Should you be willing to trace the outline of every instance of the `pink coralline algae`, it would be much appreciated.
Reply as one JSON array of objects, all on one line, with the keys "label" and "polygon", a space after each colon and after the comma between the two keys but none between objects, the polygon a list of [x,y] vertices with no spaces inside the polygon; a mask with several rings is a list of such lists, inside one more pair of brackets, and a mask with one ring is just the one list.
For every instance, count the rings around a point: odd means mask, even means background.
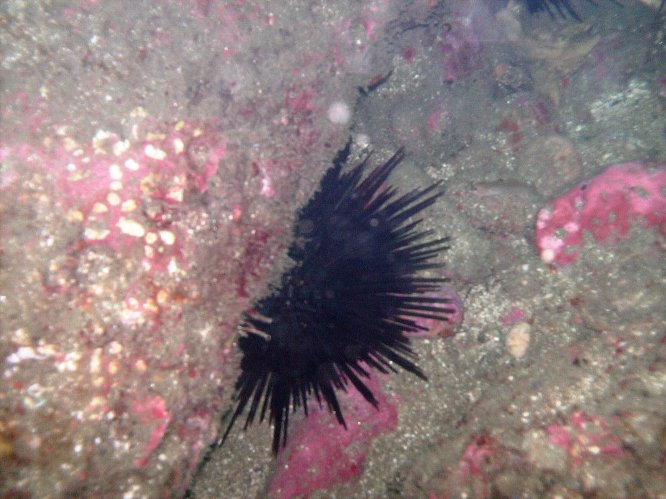
[{"label": "pink coralline algae", "polygon": [[[176,234],[172,235],[167,229],[169,225],[165,211],[183,202],[187,189],[193,189],[202,192],[207,189],[206,180],[216,173],[219,160],[225,155],[224,144],[219,144],[201,129],[183,122],[179,122],[164,132],[152,132],[142,141],[131,146],[129,140],[122,141],[112,135],[103,134],[94,144],[95,151],[85,153],[79,161],[75,159],[67,165],[72,168],[67,175],[61,175],[59,179],[72,204],[78,204],[85,218],[86,238],[91,241],[102,241],[114,247],[122,246],[128,241],[133,242],[148,231],[132,215],[133,207],[143,205],[144,215],[151,221],[163,248],[155,252],[146,249],[146,257],[158,258],[158,252],[165,253],[166,246],[172,246],[177,239]],[[104,228],[96,231],[91,229],[102,220]],[[149,205],[150,200],[160,201],[159,209]],[[118,194],[121,189],[123,198]]]},{"label": "pink coralline algae", "polygon": [[462,476],[467,479],[473,476],[481,476],[485,475],[485,471],[491,459],[497,452],[495,439],[486,434],[475,437],[465,450],[460,459],[459,470]]},{"label": "pink coralline algae", "polygon": [[382,433],[394,431],[397,425],[397,409],[393,402],[383,395],[379,389],[378,375],[374,375],[367,383],[369,388],[376,394],[379,404],[378,410],[369,404],[355,388],[350,387],[346,393],[340,393],[340,400],[344,410],[347,428],[342,427],[328,411],[317,406],[310,408],[310,415],[296,426],[287,443],[287,447],[278,454],[275,474],[269,486],[269,498],[306,497],[316,491],[355,480],[362,474],[371,443]]},{"label": "pink coralline algae", "polygon": [[171,416],[168,411],[164,399],[158,396],[154,396],[141,400],[135,400],[132,404],[131,408],[133,413],[135,413],[143,424],[153,425],[154,427],[147,443],[144,448],[144,454],[134,460],[135,467],[143,467],[148,463],[152,454],[162,441],[167,428],[171,420]]},{"label": "pink coralline algae", "polygon": [[520,307],[513,307],[499,317],[500,323],[504,326],[509,327],[514,325],[525,320],[526,316],[525,310]]},{"label": "pink coralline algae", "polygon": [[666,235],[666,165],[662,164],[655,168],[651,168],[641,163],[625,163],[612,166],[599,175],[580,184],[564,195],[556,199],[539,213],[536,225],[536,242],[541,258],[544,262],[564,266],[574,262],[579,258],[585,232],[589,233],[597,243],[612,242],[627,237],[632,224],[641,223],[654,228],[662,234]]},{"label": "pink coralline algae", "polygon": [[182,256],[179,235],[170,222],[170,210],[175,210],[183,201],[188,190],[202,192],[207,189],[207,180],[216,173],[219,161],[225,156],[225,145],[203,127],[181,121],[165,128],[157,127],[155,131],[147,131],[137,140],[122,139],[111,132],[98,131],[89,144],[80,144],[69,136],[64,127],[55,138],[47,140],[42,149],[26,145],[13,149],[6,147],[0,151],[1,158],[46,168],[52,176],[59,192],[58,204],[66,211],[69,221],[81,223],[84,244],[103,244],[114,250],[127,250],[137,245],[143,248],[145,256],[143,263],[145,269],[157,268],[164,269]]},{"label": "pink coralline algae", "polygon": [[570,415],[568,425],[552,424],[547,428],[548,439],[551,444],[566,449],[569,455],[571,466],[579,465],[589,456],[621,456],[623,452],[623,443],[609,428],[605,421],[598,417],[591,416],[580,410]]}]

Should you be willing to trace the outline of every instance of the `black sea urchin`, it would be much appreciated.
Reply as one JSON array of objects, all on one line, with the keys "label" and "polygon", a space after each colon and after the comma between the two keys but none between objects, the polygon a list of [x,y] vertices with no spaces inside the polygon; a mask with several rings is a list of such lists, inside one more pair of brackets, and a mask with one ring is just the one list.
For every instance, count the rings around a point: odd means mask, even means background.
[{"label": "black sea urchin", "polygon": [[[571,17],[581,22],[581,19],[574,8],[572,4],[569,0],[525,0],[526,2],[529,13],[537,13],[545,10],[549,13],[551,17],[555,17],[553,11],[557,11],[562,18]],[[597,5],[594,0],[587,0],[590,4]],[[621,5],[617,0],[611,0],[614,4]]]},{"label": "black sea urchin", "polygon": [[453,310],[447,306],[449,300],[432,295],[446,279],[418,276],[421,271],[443,267],[435,259],[447,246],[448,238],[432,238],[433,231],[420,229],[421,219],[410,220],[441,196],[437,185],[399,195],[396,188],[384,184],[404,156],[402,148],[384,164],[375,168],[364,178],[368,158],[345,174],[341,170],[348,154],[348,146],[321,181],[320,189],[300,212],[289,254],[295,265],[282,276],[279,289],[259,302],[245,318],[239,343],[242,352],[241,373],[235,385],[237,404],[223,438],[227,437],[235,421],[249,403],[245,429],[258,416],[262,422],[267,412],[274,427],[273,453],[286,441],[290,406],[294,411],[302,406],[307,416],[309,399],[313,396],[321,406],[323,400],[341,425],[347,427],[335,391],[346,390],[349,382],[376,408],[379,403],[364,381],[371,367],[382,372],[395,371],[392,363],[424,379],[425,375],[413,362],[414,356],[407,334],[427,329],[417,321],[423,319],[445,320]]}]

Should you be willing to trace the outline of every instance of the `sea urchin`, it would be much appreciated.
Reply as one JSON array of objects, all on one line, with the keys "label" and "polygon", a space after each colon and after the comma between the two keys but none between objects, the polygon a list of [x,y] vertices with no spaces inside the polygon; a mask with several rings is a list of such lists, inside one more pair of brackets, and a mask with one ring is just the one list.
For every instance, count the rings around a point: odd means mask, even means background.
[{"label": "sea urchin", "polygon": [[[581,22],[581,19],[569,0],[525,0],[526,2],[529,13],[535,13],[543,11],[547,11],[551,17],[554,17],[554,10],[556,10],[562,18],[566,18],[568,16]],[[614,4],[621,6],[621,3],[616,0],[611,0]],[[594,0],[587,0],[590,4],[597,5]]]},{"label": "sea urchin", "polygon": [[241,372],[235,386],[235,408],[222,441],[227,437],[235,421],[249,404],[245,428],[253,422],[258,413],[262,422],[267,413],[274,427],[273,452],[286,442],[289,412],[302,406],[307,416],[309,399],[313,396],[320,405],[324,401],[339,423],[347,427],[335,390],[346,390],[349,381],[372,406],[378,407],[377,400],[364,381],[371,367],[383,373],[395,371],[394,364],[424,379],[425,375],[414,363],[415,355],[409,345],[409,334],[425,330],[419,319],[445,320],[453,312],[448,299],[434,295],[445,278],[419,276],[422,271],[443,267],[435,258],[447,247],[448,238],[433,238],[433,231],[419,228],[422,220],[412,218],[434,203],[441,194],[437,185],[399,195],[396,188],[385,184],[390,174],[404,158],[404,150],[400,150],[384,164],[375,168],[364,178],[368,158],[347,172],[341,171],[349,151],[348,145],[321,181],[320,189],[299,213],[289,254],[295,264],[283,275],[278,289],[257,303],[244,319],[239,345],[242,352]]}]

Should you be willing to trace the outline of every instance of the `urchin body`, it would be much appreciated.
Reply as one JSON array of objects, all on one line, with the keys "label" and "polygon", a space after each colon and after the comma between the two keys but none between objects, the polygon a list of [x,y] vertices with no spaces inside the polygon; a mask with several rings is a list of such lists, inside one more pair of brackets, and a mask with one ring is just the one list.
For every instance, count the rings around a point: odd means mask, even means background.
[{"label": "urchin body", "polygon": [[309,401],[327,405],[340,424],[346,425],[336,393],[351,384],[375,407],[379,404],[365,382],[371,368],[383,372],[395,371],[394,364],[424,379],[424,375],[414,362],[414,355],[409,344],[409,333],[425,330],[418,320],[427,318],[445,321],[453,311],[448,300],[435,295],[444,278],[423,276],[421,272],[442,267],[437,258],[447,247],[448,238],[433,238],[432,231],[420,229],[422,219],[412,220],[440,196],[437,185],[399,195],[396,188],[386,185],[387,178],[405,156],[401,149],[393,157],[364,176],[368,160],[343,173],[344,153],[323,178],[319,190],[299,214],[289,255],[295,264],[282,276],[279,289],[260,301],[245,318],[239,343],[242,352],[241,373],[236,383],[236,407],[224,436],[226,438],[235,421],[249,405],[245,426],[267,415],[274,427],[273,452],[286,442],[289,411],[302,407],[307,415]]}]

